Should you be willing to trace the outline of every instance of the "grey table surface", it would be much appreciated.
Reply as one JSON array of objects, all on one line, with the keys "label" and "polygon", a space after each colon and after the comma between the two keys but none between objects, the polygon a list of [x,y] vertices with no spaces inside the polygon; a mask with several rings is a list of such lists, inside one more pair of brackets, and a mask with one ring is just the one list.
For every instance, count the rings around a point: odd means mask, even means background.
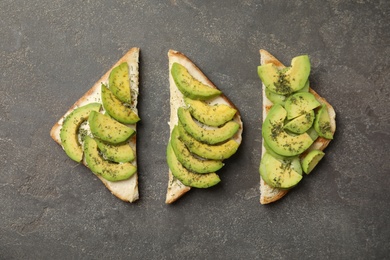
[{"label": "grey table surface", "polygon": [[[390,108],[389,104],[390,60],[390,1],[299,0],[295,1],[204,1],[182,0],[160,1],[84,1],[44,0],[38,1],[0,0],[0,259],[302,259],[383,259],[390,256]],[[293,56],[308,53],[312,63],[311,83],[313,87],[333,105],[337,113],[337,132],[323,159],[314,172],[279,202],[265,206],[259,204],[258,171],[261,149],[261,83],[257,75],[260,48],[267,49],[287,65]],[[83,94],[129,49],[136,46],[141,48],[141,75],[139,109],[142,120],[138,128],[138,151],[140,200],[132,204],[117,200],[88,169],[71,161],[49,135],[50,128],[78,98]],[[183,52],[197,64],[205,73],[240,109],[245,126],[242,146],[221,171],[222,182],[217,187],[205,190],[192,190],[173,205],[164,204],[168,168],[164,157],[169,134],[169,94],[167,53],[170,48]]]}]

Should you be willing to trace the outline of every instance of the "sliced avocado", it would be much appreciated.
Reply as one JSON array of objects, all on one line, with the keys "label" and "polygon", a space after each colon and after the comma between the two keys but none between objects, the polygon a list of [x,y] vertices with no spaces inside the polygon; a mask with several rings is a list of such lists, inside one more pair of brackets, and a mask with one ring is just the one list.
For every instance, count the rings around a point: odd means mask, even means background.
[{"label": "sliced avocado", "polygon": [[122,162],[132,162],[135,158],[135,154],[133,150],[129,144],[127,143],[116,145],[106,143],[97,139],[95,140],[97,144],[99,149],[105,158],[106,158],[111,161],[119,163]]},{"label": "sliced avocado", "polygon": [[[272,92],[266,88],[265,91],[266,97],[274,104],[280,104],[284,106],[286,99],[291,95],[285,95],[277,94]],[[298,90],[297,92],[308,92],[309,90],[309,81],[308,79],[305,85],[302,89]]]},{"label": "sliced avocado", "polygon": [[269,175],[267,173],[266,168],[266,164],[265,162],[269,160],[268,156],[271,156],[279,161],[283,163],[284,167],[290,167],[299,174],[302,175],[302,169],[299,158],[297,157],[293,157],[290,159],[283,159],[275,157],[267,151],[264,155],[261,161],[260,160],[260,165],[259,170],[260,174],[263,179],[267,184],[272,182],[268,179]]},{"label": "sliced avocado", "polygon": [[69,157],[73,160],[77,162],[81,162],[83,154],[82,147],[78,140],[78,135],[80,126],[84,121],[88,120],[89,114],[90,116],[91,111],[99,111],[102,105],[98,103],[90,103],[90,104],[77,108],[70,113],[63,121],[63,124],[61,128],[60,133],[61,144],[64,150]]},{"label": "sliced avocado", "polygon": [[109,87],[115,96],[121,101],[125,103],[131,103],[131,92],[129,76],[129,72],[128,63],[124,62],[117,66],[118,67],[113,68],[109,76]]},{"label": "sliced avocado", "polygon": [[213,98],[220,95],[221,91],[212,87],[208,86],[197,80],[191,75],[185,67],[178,63],[172,63],[171,74],[176,85],[180,91],[183,95],[192,99],[199,100],[205,100]]},{"label": "sliced avocado", "polygon": [[318,134],[318,135],[327,139],[333,139],[333,133],[331,128],[330,119],[329,113],[328,113],[326,105],[324,103],[318,111],[316,115],[316,117],[314,121],[314,128]]},{"label": "sliced avocado", "polygon": [[285,108],[287,111],[287,117],[289,120],[299,116],[307,113],[317,107],[321,105],[316,99],[314,95],[310,93],[306,92],[300,92],[292,95],[286,100],[285,104]]},{"label": "sliced avocado", "polygon": [[260,163],[259,171],[261,176],[266,183],[270,183],[272,182],[268,179],[269,175],[266,172],[266,164],[265,162],[269,159],[268,156],[270,156],[278,160],[278,161],[283,163],[284,167],[290,167],[299,174],[302,175],[302,168],[299,160],[298,157],[294,157],[290,159],[283,159],[274,157],[274,156],[267,151],[264,155]]},{"label": "sliced avocado", "polygon": [[116,144],[121,143],[127,140],[134,134],[135,134],[135,130],[120,123],[106,115],[93,111],[90,115],[88,120],[91,131],[94,136],[103,141],[107,142],[111,144]]},{"label": "sliced avocado", "polygon": [[276,188],[285,189],[289,189],[293,187],[299,183],[302,178],[302,174],[295,170],[292,165],[293,165],[292,161],[282,161],[277,159],[273,157],[269,154],[265,153],[262,159],[263,169],[260,173],[264,181],[269,185]]},{"label": "sliced avocado", "polygon": [[313,126],[306,131],[306,132],[312,139],[314,142],[318,137],[319,135],[318,134],[314,128]]},{"label": "sliced avocado", "polygon": [[303,55],[292,58],[291,67],[281,69],[281,70],[277,68],[274,64],[270,63],[258,66],[258,74],[263,83],[269,91],[278,94],[284,95],[288,95],[299,90],[303,88],[308,79],[310,72],[310,67],[311,69],[309,58],[307,55]]},{"label": "sliced avocado", "polygon": [[119,164],[110,162],[104,159],[99,155],[98,146],[95,140],[89,136],[87,136],[83,145],[85,153],[85,158],[88,166],[92,172],[103,177],[104,178],[109,181],[116,181],[125,180],[129,178],[137,172],[137,168],[132,164],[128,162]]},{"label": "sliced avocado", "polygon": [[274,158],[282,160],[289,159],[291,159],[296,156],[283,156],[279,154],[278,154],[270,148],[270,147],[267,142],[264,141],[263,143],[264,149],[265,147],[266,152],[273,156]]},{"label": "sliced avocado", "polygon": [[309,92],[310,85],[309,80],[307,80],[303,88],[297,91],[298,92]]},{"label": "sliced avocado", "polygon": [[260,162],[259,171],[260,175],[264,181],[264,182],[268,184],[268,183],[272,183],[271,182],[268,178],[267,172],[266,171],[266,167],[264,157],[265,159],[268,155],[266,152]]},{"label": "sliced avocado", "polygon": [[298,156],[295,157],[291,159],[286,160],[282,161],[286,164],[290,164],[291,168],[299,174],[302,175],[303,173],[302,166],[300,160]]},{"label": "sliced avocado", "polygon": [[268,115],[264,121],[262,128],[262,135],[264,139],[272,150],[279,154],[283,156],[292,156],[297,155],[301,153],[307,149],[313,142],[310,136],[306,133],[298,135],[291,135],[286,132],[283,128],[284,124],[287,114],[286,110],[279,104],[277,104],[272,107],[268,113]]},{"label": "sliced avocado", "polygon": [[200,122],[206,125],[218,127],[233,119],[234,115],[236,114],[237,110],[225,104],[209,105],[201,101],[197,100],[193,100],[189,98],[185,97],[184,99],[185,103],[189,106],[189,110],[192,116]]},{"label": "sliced avocado", "polygon": [[180,138],[185,144],[188,149],[193,153],[203,158],[217,160],[221,160],[226,159],[232,156],[237,150],[239,146],[237,142],[232,139],[222,144],[216,145],[210,145],[202,143],[198,141],[189,134],[187,132],[179,122],[178,126]]},{"label": "sliced avocado", "polygon": [[301,134],[307,131],[312,126],[314,121],[315,115],[313,110],[310,110],[310,111],[304,114],[293,119],[286,124],[284,125],[284,129],[292,132],[297,134]]},{"label": "sliced avocado", "polygon": [[272,92],[266,88],[265,90],[265,94],[268,99],[274,104],[280,104],[284,106],[285,102],[287,98],[287,96],[285,95],[277,94]]},{"label": "sliced avocado", "polygon": [[171,145],[169,142],[167,149],[167,162],[170,169],[174,177],[181,181],[184,185],[197,188],[207,188],[219,184],[220,180],[219,176],[215,173],[210,173],[200,174],[189,171],[178,161]]},{"label": "sliced avocado", "polygon": [[326,154],[320,150],[312,150],[303,158],[302,163],[302,167],[303,171],[307,174],[309,174],[324,156]]},{"label": "sliced avocado", "polygon": [[223,126],[219,128],[207,129],[203,128],[196,123],[193,119],[188,109],[181,107],[178,110],[178,116],[179,120],[188,133],[192,135],[196,139],[201,142],[209,144],[215,144],[223,142],[233,137],[235,133],[239,130],[239,124],[234,121],[229,121]]},{"label": "sliced avocado", "polygon": [[113,94],[113,92],[109,89],[103,84],[102,83],[101,90],[101,94],[103,106],[107,113],[113,118],[122,123],[127,124],[134,124],[140,120],[139,116],[129,107],[127,106]]},{"label": "sliced avocado", "polygon": [[175,126],[172,132],[171,137],[171,145],[174,151],[177,158],[182,165],[189,170],[200,174],[214,172],[218,170],[223,167],[222,161],[218,160],[211,160],[201,159],[194,156],[188,149],[185,145],[179,138],[180,133],[179,132],[178,126]]}]

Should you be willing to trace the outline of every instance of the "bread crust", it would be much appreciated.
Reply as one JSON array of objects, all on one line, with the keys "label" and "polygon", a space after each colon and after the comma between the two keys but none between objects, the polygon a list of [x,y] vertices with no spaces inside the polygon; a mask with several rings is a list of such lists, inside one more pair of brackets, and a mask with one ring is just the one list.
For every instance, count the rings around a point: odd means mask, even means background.
[{"label": "bread crust", "polygon": [[[285,190],[272,187],[265,183],[260,175],[260,204],[268,204],[276,201],[280,199],[286,195],[289,190]],[[336,130],[336,114],[334,108],[323,98],[316,92],[311,88],[309,88],[309,92],[313,94],[320,103],[326,105],[331,121],[331,128],[333,135]],[[285,67],[280,61],[264,49],[259,50],[260,56],[260,65],[271,63],[280,68]],[[315,149],[324,151],[323,150],[327,147],[331,140],[320,137],[318,137],[312,145],[300,156],[303,157],[310,151]],[[266,97],[265,90],[265,86],[266,85],[262,84],[262,95],[263,101],[262,106],[263,122],[272,106],[272,102]],[[262,137],[262,158],[265,152],[264,141]]]},{"label": "bread crust", "polygon": [[[174,127],[178,123],[177,110],[180,107],[185,106],[184,97],[182,93],[178,89],[170,72],[171,70],[172,64],[176,62],[187,68],[187,69],[192,76],[201,82],[213,88],[218,89],[203,73],[191,60],[182,53],[174,50],[168,50],[169,70],[170,98],[170,118],[169,125],[171,134]],[[169,204],[173,203],[191,189],[190,187],[184,185],[180,181],[173,177],[172,173],[169,169],[169,178],[166,196],[166,203]],[[240,113],[236,106],[223,94],[215,98],[210,102],[213,104],[217,104],[224,103],[229,105],[237,110],[237,112],[233,120],[240,124],[240,128],[233,138],[239,145],[242,141],[242,136],[243,126]]]},{"label": "bread crust", "polygon": [[[132,108],[134,112],[138,114],[137,106],[137,102],[139,90],[139,55],[140,49],[136,47],[132,48],[117,61],[79,100],[77,100],[69,109],[55,124],[50,131],[50,135],[54,141],[61,145],[60,132],[64,118],[74,110],[77,108],[93,102],[97,102],[101,103],[101,83],[107,83],[111,70],[123,62],[127,62],[129,65],[129,72],[131,89],[134,90],[132,94]],[[138,182],[138,171],[130,178],[126,180],[115,182],[109,181],[100,176],[97,176],[110,191],[114,195],[120,199],[127,202],[133,202],[139,199]],[[128,141],[136,155],[136,134]],[[136,130],[136,124],[128,125]],[[82,162],[86,167],[88,167],[84,159]],[[136,157],[133,164],[137,165]]]}]

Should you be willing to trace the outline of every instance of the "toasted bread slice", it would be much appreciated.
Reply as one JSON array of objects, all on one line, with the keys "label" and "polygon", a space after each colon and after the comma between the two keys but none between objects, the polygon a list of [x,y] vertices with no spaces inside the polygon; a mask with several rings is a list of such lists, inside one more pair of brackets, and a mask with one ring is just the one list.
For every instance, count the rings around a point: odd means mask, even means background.
[{"label": "toasted bread slice", "polygon": [[[95,102],[101,103],[101,83],[107,84],[110,72],[115,67],[124,62],[127,62],[129,66],[129,71],[130,85],[132,96],[132,102],[131,107],[134,112],[138,114],[137,105],[137,101],[139,90],[139,48],[135,47],[131,49],[121,58],[84,94],[59,120],[52,128],[50,134],[53,139],[59,144],[61,145],[60,132],[64,118],[74,110],[79,107]],[[96,175],[113,194],[120,199],[127,202],[134,202],[139,198],[138,183],[138,175],[136,172],[133,176],[126,180],[118,181],[115,182],[107,180],[100,176]],[[127,140],[136,154],[136,135]],[[136,158],[132,163],[133,165],[137,165]],[[136,129],[136,124],[134,124],[129,126]],[[87,166],[85,159],[83,159],[82,163]]]},{"label": "toasted bread slice", "polygon": [[[184,66],[193,77],[203,83],[213,88],[218,89],[202,72],[192,61],[183,54],[177,51],[169,50],[168,54],[169,62],[169,73],[170,95],[170,119],[169,124],[171,134],[174,126],[178,124],[178,119],[177,112],[179,107],[186,106],[183,94],[181,93],[176,85],[170,72],[172,67],[172,64],[176,62]],[[186,186],[173,176],[171,171],[169,169],[169,178],[166,196],[166,203],[169,204],[174,202],[192,188]],[[238,110],[230,100],[223,94],[211,100],[211,104],[226,104],[236,109],[237,112],[233,119],[235,121],[240,125],[238,132],[234,135],[233,140],[240,144],[242,140],[242,136],[243,126],[240,115]]]},{"label": "toasted bread slice", "polygon": [[[284,190],[272,187],[265,183],[260,175],[260,204],[266,204],[274,202],[280,199],[289,192],[288,190]],[[333,133],[336,131],[336,115],[335,111],[331,105],[323,98],[311,88],[309,88],[309,92],[313,94],[320,103],[326,105],[331,121],[331,129]],[[262,49],[260,51],[260,63],[261,65],[269,63],[273,64],[279,68],[285,67],[281,62],[268,52]],[[331,140],[326,139],[319,136],[306,152],[300,156],[303,156],[309,151],[317,149],[318,150],[323,150],[327,147]],[[271,108],[273,104],[266,96],[265,91],[265,86],[266,85],[262,84],[262,96],[263,100],[262,109],[263,122],[267,116],[268,112]],[[262,156],[264,155],[265,151],[264,145],[262,145]],[[262,144],[265,142],[262,140]]]}]

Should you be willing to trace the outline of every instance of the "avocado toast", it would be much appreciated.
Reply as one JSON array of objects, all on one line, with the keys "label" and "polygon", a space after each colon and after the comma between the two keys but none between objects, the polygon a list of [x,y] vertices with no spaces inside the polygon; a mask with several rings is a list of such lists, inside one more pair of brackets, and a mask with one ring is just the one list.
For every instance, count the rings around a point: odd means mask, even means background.
[{"label": "avocado toast", "polygon": [[263,115],[262,140],[262,157],[259,168],[260,174],[260,204],[266,204],[274,202],[282,198],[288,191],[299,183],[303,176],[302,172],[309,174],[324,155],[323,151],[331,141],[336,130],[335,111],[332,106],[309,86],[310,62],[307,55],[295,57],[292,61],[291,67],[286,68],[283,64],[268,52],[260,49],[260,65],[258,69],[259,76],[262,81],[262,94],[263,100],[262,111]]},{"label": "avocado toast", "polygon": [[198,188],[208,188],[219,183],[220,179],[216,172],[224,165],[223,160],[228,158],[236,152],[242,140],[243,124],[238,110],[232,103],[202,72],[192,61],[183,54],[170,49],[168,53],[169,63],[170,107],[170,138],[167,148],[167,161],[169,168],[169,178],[166,199],[167,205],[174,202],[193,187]]},{"label": "avocado toast", "polygon": [[139,198],[136,152],[136,123],[140,120],[138,116],[137,103],[139,88],[139,48],[132,48],[109,69],[59,120],[51,129],[50,135],[64,150],[71,159],[88,167],[104,184],[115,196],[124,201],[133,202]]}]

